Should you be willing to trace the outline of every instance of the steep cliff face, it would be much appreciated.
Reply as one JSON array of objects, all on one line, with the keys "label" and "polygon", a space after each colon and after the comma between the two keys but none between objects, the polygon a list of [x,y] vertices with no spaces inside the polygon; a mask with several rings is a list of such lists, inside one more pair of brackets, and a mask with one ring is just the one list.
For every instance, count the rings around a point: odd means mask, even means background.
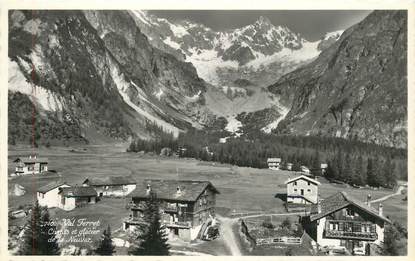
[{"label": "steep cliff face", "polygon": [[311,63],[284,76],[277,82],[267,88],[272,92],[281,96],[282,100],[289,104],[290,110],[284,119],[279,124],[275,132],[317,135],[327,135],[361,140],[390,146],[405,147],[407,142],[407,11],[375,11],[362,21],[344,32],[338,41],[322,52],[316,60]]},{"label": "steep cliff face", "polygon": [[[27,104],[29,101],[36,106],[36,117],[41,120],[36,129],[40,130],[47,129],[51,131],[39,133],[40,139],[49,140],[60,139],[92,141],[109,137],[117,139],[126,139],[133,135],[146,136],[144,125],[146,120],[153,121],[167,130],[176,133],[191,125],[200,126],[199,122],[209,121],[209,112],[199,109],[203,101],[199,96],[205,90],[203,81],[197,76],[196,71],[191,64],[179,61],[173,56],[162,52],[152,47],[148,42],[147,37],[142,34],[128,12],[112,11],[35,11],[16,11],[9,12],[9,113],[16,114],[22,113],[17,104],[16,99]],[[66,126],[59,123],[70,121],[73,131],[66,133],[64,138],[55,128],[63,130]],[[15,131],[13,141],[28,140],[27,134],[23,137]],[[24,121],[17,125],[30,130],[32,122]],[[15,130],[11,127],[8,136]],[[25,96],[13,95],[19,92]]]}]

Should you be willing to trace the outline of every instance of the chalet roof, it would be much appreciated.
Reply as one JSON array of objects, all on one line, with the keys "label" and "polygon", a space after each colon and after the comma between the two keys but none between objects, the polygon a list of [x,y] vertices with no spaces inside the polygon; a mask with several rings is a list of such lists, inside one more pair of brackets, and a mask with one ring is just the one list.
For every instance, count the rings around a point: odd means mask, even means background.
[{"label": "chalet roof", "polygon": [[20,162],[27,163],[48,163],[48,158],[31,157],[19,157],[13,161],[16,163]]},{"label": "chalet roof", "polygon": [[353,205],[358,208],[386,222],[390,223],[390,220],[383,216],[379,215],[378,211],[372,207],[352,197],[345,192],[338,192],[320,202],[321,206],[321,211],[319,214],[317,210],[317,205],[314,205],[311,210],[310,220],[313,221],[320,219],[330,214],[346,207],[350,205]]},{"label": "chalet roof", "polygon": [[38,193],[39,192],[45,193],[58,187],[64,185],[69,185],[64,181],[59,181],[55,182],[49,183],[37,189]]},{"label": "chalet roof", "polygon": [[129,177],[117,176],[106,176],[108,177],[98,178],[88,178],[82,183],[84,184],[88,183],[88,185],[93,186],[115,185],[123,185],[136,184],[137,182],[133,179]]},{"label": "chalet roof", "polygon": [[59,193],[63,193],[61,194],[65,197],[85,197],[96,196],[97,194],[96,190],[94,188],[86,186],[75,186],[73,187],[67,187],[61,188]]},{"label": "chalet roof", "polygon": [[[213,186],[211,182],[207,181],[181,180],[156,180],[152,179],[137,183],[137,187],[131,194],[132,198],[147,198],[147,185],[150,185],[152,191],[156,193],[157,198],[167,200],[183,201],[192,202],[196,201],[199,197],[207,188],[211,188],[215,193],[219,194],[219,191]],[[180,189],[180,193],[177,193],[178,186]]]},{"label": "chalet roof", "polygon": [[281,162],[281,158],[268,158],[267,160],[268,164],[270,162]]},{"label": "chalet roof", "polygon": [[300,176],[295,177],[286,181],[285,184],[288,184],[300,179],[303,179],[308,181],[317,185],[318,185],[322,184],[318,181],[314,179],[304,175],[300,175]]}]

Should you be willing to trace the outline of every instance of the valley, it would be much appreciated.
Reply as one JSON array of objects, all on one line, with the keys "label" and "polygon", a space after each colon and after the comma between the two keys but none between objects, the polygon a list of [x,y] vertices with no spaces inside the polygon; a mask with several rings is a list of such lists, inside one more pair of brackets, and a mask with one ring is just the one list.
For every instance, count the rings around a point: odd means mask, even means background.
[{"label": "valley", "polygon": [[[25,176],[9,178],[8,186],[9,190],[9,207],[15,208],[29,204],[35,196],[34,191],[45,184],[58,180],[64,180],[71,184],[81,184],[86,177],[129,176],[138,181],[148,178],[157,179],[175,179],[210,180],[221,193],[217,197],[216,210],[218,215],[223,217],[225,223],[230,221],[233,213],[286,213],[283,201],[275,196],[279,193],[285,193],[286,189],[283,184],[288,179],[294,177],[298,173],[287,171],[249,168],[211,162],[205,162],[193,159],[182,159],[170,157],[163,157],[124,152],[127,144],[113,144],[98,146],[42,148],[36,151],[50,160],[50,170],[55,170],[56,174]],[[126,199],[108,198],[94,205],[76,209],[68,212],[58,209],[51,209],[52,215],[57,218],[84,217],[92,220],[97,218],[101,220],[103,228],[109,223],[114,232],[114,237],[123,237],[121,220],[129,215],[125,207]],[[345,191],[363,202],[369,193],[374,200],[394,193],[391,189],[380,189],[376,190],[363,188],[357,189],[350,186],[330,183],[323,179],[319,179],[321,183],[320,196],[324,198],[340,190]],[[193,243],[172,242],[172,248],[179,251],[198,252],[214,255],[229,255],[236,252],[227,248],[225,242],[220,238],[213,241]],[[402,201],[402,195],[396,195],[382,202],[384,206],[385,215],[389,216],[394,221],[399,221],[405,228],[407,223],[407,207],[406,202]],[[24,155],[32,149],[24,146],[12,146],[9,150],[9,172],[14,172],[14,165],[13,160],[18,156]],[[12,194],[16,183],[25,187],[26,193],[22,196],[16,196]],[[126,248],[117,247],[118,254],[126,254]],[[10,225],[19,225],[22,219],[14,219]],[[265,248],[267,255],[272,255],[272,250]],[[239,237],[238,232],[230,237]],[[228,231],[225,237],[230,236]]]}]

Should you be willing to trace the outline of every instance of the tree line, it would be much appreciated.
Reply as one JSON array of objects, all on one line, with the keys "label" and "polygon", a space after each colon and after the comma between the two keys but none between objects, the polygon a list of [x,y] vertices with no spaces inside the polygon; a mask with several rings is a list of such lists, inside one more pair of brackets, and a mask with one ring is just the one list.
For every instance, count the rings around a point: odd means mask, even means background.
[{"label": "tree line", "polygon": [[198,130],[192,129],[185,133],[181,133],[176,140],[171,133],[164,133],[159,126],[153,138],[148,140],[136,139],[131,142],[127,152],[137,152],[141,151],[159,153],[163,147],[167,147],[177,152],[179,157],[190,157],[205,161],[212,161],[246,167],[261,168],[267,168],[267,158],[282,158],[282,169],[286,163],[293,163],[293,170],[300,171],[300,166],[305,165],[315,174],[321,174],[320,163],[327,163],[328,167],[325,173],[328,179],[346,182],[350,184],[390,187],[394,186],[397,179],[407,179],[407,150],[386,147],[374,144],[369,144],[358,141],[339,138],[266,134],[246,135],[239,137],[229,137],[224,144],[218,141],[227,134],[223,131],[211,130]]}]

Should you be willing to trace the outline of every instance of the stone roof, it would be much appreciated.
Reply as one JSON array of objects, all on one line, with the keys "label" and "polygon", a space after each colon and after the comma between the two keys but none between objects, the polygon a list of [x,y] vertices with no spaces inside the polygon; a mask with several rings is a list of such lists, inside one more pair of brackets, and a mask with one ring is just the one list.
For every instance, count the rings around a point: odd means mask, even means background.
[{"label": "stone roof", "polygon": [[[212,189],[215,193],[219,194],[219,191],[213,186],[211,182],[207,181],[183,180],[156,180],[152,179],[137,183],[137,187],[131,194],[132,198],[148,198],[147,189],[147,185],[150,185],[152,191],[156,193],[158,199],[181,201],[193,202],[197,200],[202,193],[208,188]],[[180,188],[180,193],[177,193],[177,188]]]},{"label": "stone roof", "polygon": [[67,185],[70,186],[64,181],[59,181],[55,182],[49,183],[37,189],[38,192],[46,193],[47,192],[63,185]]},{"label": "stone roof", "polygon": [[30,157],[32,158],[26,157],[20,157],[13,161],[17,163],[19,162],[28,163],[48,163],[48,158]]},{"label": "stone roof", "polygon": [[390,223],[390,220],[383,216],[379,215],[378,211],[372,207],[352,197],[345,192],[338,192],[320,202],[321,207],[321,211],[322,212],[318,213],[318,206],[314,205],[311,210],[310,220],[313,221],[317,220],[346,207],[350,205],[353,205],[358,208],[386,222]]},{"label": "stone roof", "polygon": [[68,187],[60,188],[60,192],[58,193],[62,193],[64,197],[86,197],[97,196],[97,193],[95,189],[91,187],[85,186],[75,186],[73,187]]},{"label": "stone roof", "polygon": [[91,186],[119,185],[123,185],[136,184],[137,182],[133,179],[129,177],[117,176],[106,176],[108,177],[98,178],[87,178],[83,183],[83,184],[87,184]]},{"label": "stone roof", "polygon": [[300,179],[303,179],[308,181],[317,185],[320,185],[321,183],[314,179],[306,176],[305,175],[302,175],[295,177],[286,181],[285,184],[288,184]]}]

